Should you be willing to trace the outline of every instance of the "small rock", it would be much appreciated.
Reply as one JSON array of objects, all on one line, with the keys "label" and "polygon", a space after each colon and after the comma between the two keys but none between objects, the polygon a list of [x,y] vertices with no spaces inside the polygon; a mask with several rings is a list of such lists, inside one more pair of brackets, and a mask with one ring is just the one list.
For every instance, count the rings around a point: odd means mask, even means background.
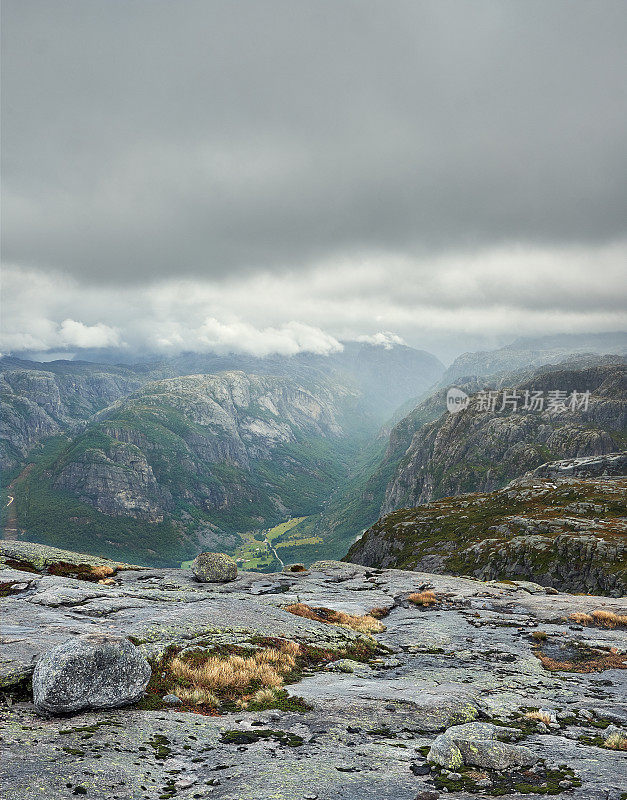
[{"label": "small rock", "polygon": [[413,764],[410,766],[410,770],[413,774],[418,776],[429,775],[431,771],[431,767],[426,764]]},{"label": "small rock", "polygon": [[238,569],[235,560],[226,554],[207,552],[198,555],[191,565],[191,570],[196,580],[202,582],[229,582],[235,580],[238,574]]},{"label": "small rock", "polygon": [[572,786],[572,782],[568,780],[563,780],[558,783],[560,788],[566,789],[571,787]]},{"label": "small rock", "polygon": [[438,792],[430,791],[422,791],[416,795],[414,800],[437,800],[440,796]]},{"label": "small rock", "polygon": [[140,699],[150,679],[151,669],[146,659],[134,645],[126,639],[106,634],[84,634],[54,647],[42,656],[37,662],[34,670],[32,683],[34,704],[38,713],[64,714],[86,709],[113,708],[128,705]]},{"label": "small rock", "polygon": [[165,704],[172,705],[180,705],[182,701],[179,697],[173,694],[166,694],[162,699]]}]

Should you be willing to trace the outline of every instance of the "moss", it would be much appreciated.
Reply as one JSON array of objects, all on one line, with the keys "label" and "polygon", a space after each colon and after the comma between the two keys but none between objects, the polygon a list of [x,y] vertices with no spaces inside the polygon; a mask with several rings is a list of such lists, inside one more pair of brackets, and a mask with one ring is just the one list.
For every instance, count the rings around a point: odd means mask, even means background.
[{"label": "moss", "polygon": [[122,723],[112,720],[105,719],[97,722],[92,725],[82,726],[78,726],[73,728],[63,729],[59,731],[59,735],[68,735],[77,733],[90,734],[97,732],[100,727],[108,726],[119,727],[124,727]]},{"label": "moss", "polygon": [[283,745],[291,747],[298,747],[304,744],[304,739],[300,736],[284,731],[265,729],[257,729],[253,731],[226,730],[222,733],[220,741],[225,744],[233,744],[240,745],[251,744],[258,741],[271,739],[278,742]]},{"label": "moss", "polygon": [[33,563],[25,560],[21,560],[9,558],[6,558],[4,562],[7,566],[20,571],[28,572],[36,574],[40,574],[40,570],[35,567]]},{"label": "moss", "polygon": [[[462,767],[456,770],[460,777],[452,780],[438,765],[432,765],[432,775],[436,789],[445,790],[449,792],[464,792],[492,796],[501,796],[514,793],[555,795],[567,791],[566,787],[559,787],[560,781],[569,780],[573,788],[581,786],[581,781],[576,778],[572,769],[564,765],[557,769],[548,769],[540,762],[541,769],[534,771],[527,769],[517,769],[505,771],[498,771],[490,769],[482,769],[480,773],[473,767]],[[492,783],[490,787],[477,786],[477,774],[486,775]]]},{"label": "moss", "polygon": [[169,745],[170,743],[167,737],[161,734],[155,734],[151,739],[147,741],[148,745],[153,748],[155,755],[155,759],[164,761],[168,758],[172,751]]}]

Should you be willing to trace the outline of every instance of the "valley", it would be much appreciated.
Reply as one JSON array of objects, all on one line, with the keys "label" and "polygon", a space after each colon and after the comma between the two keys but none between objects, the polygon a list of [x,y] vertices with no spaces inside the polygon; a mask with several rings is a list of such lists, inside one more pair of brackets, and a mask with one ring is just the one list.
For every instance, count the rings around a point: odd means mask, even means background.
[{"label": "valley", "polygon": [[[309,564],[321,558],[342,558],[357,539],[384,514],[466,492],[491,492],[551,459],[601,455],[622,450],[626,443],[627,396],[624,359],[620,356],[571,354],[566,360],[459,383],[472,397],[483,387],[523,393],[530,389],[590,392],[588,408],[561,414],[539,408],[516,413],[511,408],[483,414],[473,401],[465,412],[455,416],[446,411],[446,390],[431,382],[434,365],[424,354],[404,347],[387,349],[364,346],[340,359],[272,359],[187,357],[139,368],[66,363],[38,364],[3,358],[3,536],[163,567],[185,564],[203,549],[233,555],[242,568],[266,572],[290,563]],[[185,370],[243,366],[259,370],[254,374],[239,369],[213,373],[179,374]],[[424,368],[409,379],[408,371],[418,363]]]}]

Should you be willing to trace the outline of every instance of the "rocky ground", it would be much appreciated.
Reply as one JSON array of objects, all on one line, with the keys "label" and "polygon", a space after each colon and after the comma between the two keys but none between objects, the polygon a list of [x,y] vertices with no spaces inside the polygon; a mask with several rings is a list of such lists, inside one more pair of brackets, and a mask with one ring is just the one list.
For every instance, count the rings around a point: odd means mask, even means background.
[{"label": "rocky ground", "polygon": [[[232,800],[366,800],[410,800],[443,796],[466,798],[505,795],[534,798],[540,793],[557,793],[566,798],[617,800],[625,795],[626,753],[603,746],[606,739],[621,742],[617,729],[627,723],[624,671],[627,649],[624,631],[568,621],[570,614],[600,610],[625,614],[624,602],[615,598],[561,594],[528,582],[499,583],[396,570],[378,570],[337,562],[318,562],[305,572],[264,575],[246,572],[230,583],[198,583],[185,570],[123,569],[110,562],[16,542],[0,544],[5,564],[0,575],[4,605],[0,671],[4,694],[2,784],[6,800],[84,796],[98,798],[222,798]],[[130,639],[158,671],[163,653],[195,647],[224,652],[290,641],[319,654],[318,660],[286,687],[289,698],[262,710],[224,710],[194,714],[191,706],[169,706],[161,702],[61,716],[37,716],[28,685],[36,660],[56,645],[85,633],[113,633]],[[360,616],[376,609],[386,629],[372,635],[291,614],[284,608],[294,602]],[[542,721],[524,715],[542,708]]]}]

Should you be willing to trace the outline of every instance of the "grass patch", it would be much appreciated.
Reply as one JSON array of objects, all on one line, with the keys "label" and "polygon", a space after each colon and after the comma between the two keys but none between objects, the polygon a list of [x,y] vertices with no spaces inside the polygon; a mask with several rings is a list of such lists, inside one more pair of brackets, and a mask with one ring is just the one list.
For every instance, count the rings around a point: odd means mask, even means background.
[{"label": "grass patch", "polygon": [[424,591],[412,593],[407,597],[408,601],[415,605],[427,607],[439,603],[438,599],[435,593],[430,590],[424,590]]},{"label": "grass patch", "polygon": [[593,626],[612,629],[617,628],[623,628],[627,627],[627,615],[621,615],[605,609],[596,609],[589,614],[582,612],[574,612],[568,616],[567,621],[572,622],[586,626]]},{"label": "grass patch", "polygon": [[380,621],[370,614],[366,615],[353,615],[323,607],[311,607],[303,603],[296,603],[285,607],[285,610],[294,615],[325,623],[348,628],[363,633],[370,634],[384,631],[385,627]]}]

